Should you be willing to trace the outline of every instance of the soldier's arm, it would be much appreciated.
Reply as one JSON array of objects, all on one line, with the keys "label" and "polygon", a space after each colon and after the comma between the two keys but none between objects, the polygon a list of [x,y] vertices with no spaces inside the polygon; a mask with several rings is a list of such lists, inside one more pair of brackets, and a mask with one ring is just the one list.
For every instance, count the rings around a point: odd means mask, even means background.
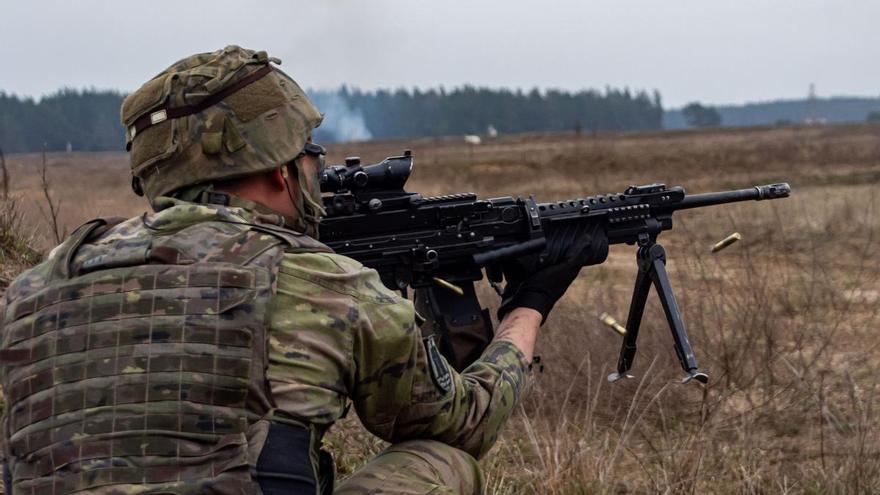
[{"label": "soldier's arm", "polygon": [[348,258],[333,254],[295,254],[286,256],[280,268],[278,283],[278,300],[270,334],[270,367],[268,374],[278,406],[297,417],[322,423],[334,421],[342,411],[341,396],[333,391],[347,392],[363,424],[376,435],[391,442],[414,438],[430,438],[445,442],[479,457],[491,447],[522,393],[528,371],[526,355],[530,355],[540,318],[531,310],[513,310],[500,325],[495,341],[488,347],[482,357],[461,374],[455,372],[433,347],[427,346],[414,322],[413,304],[383,286],[377,273]]},{"label": "soldier's arm", "polygon": [[542,319],[541,313],[533,309],[520,307],[512,310],[504,317],[495,333],[494,340],[498,340],[510,342],[522,352],[527,362],[531,362],[533,358],[534,349]]},{"label": "soldier's arm", "polygon": [[482,456],[494,443],[502,427],[518,402],[526,382],[528,366],[541,316],[535,310],[519,309],[510,312],[500,326],[496,337],[479,359],[461,373],[455,372],[429,342],[423,341],[414,321],[414,312],[411,303],[385,288],[374,271],[367,269],[365,277],[373,293],[360,296],[358,324],[354,328],[353,356],[355,376],[352,384],[351,397],[362,423],[373,433],[391,442],[415,438],[428,438],[442,441],[465,451],[476,457]]}]

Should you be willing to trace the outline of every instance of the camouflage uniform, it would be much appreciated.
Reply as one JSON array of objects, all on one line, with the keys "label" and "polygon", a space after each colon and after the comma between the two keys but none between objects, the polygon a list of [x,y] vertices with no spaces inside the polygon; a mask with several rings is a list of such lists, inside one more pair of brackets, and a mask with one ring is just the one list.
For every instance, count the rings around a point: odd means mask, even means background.
[{"label": "camouflage uniform", "polygon": [[[323,211],[317,177],[299,163],[310,132],[323,117],[293,80],[269,63],[278,61],[263,53],[231,46],[216,52],[193,55],[175,63],[126,98],[122,110],[135,192],[147,196],[157,213],[127,220],[97,220],[82,226],[41,264],[17,278],[7,291],[0,345],[0,377],[8,404],[3,424],[4,454],[15,493],[290,493],[314,493],[329,488],[332,463],[320,449],[322,434],[353,405],[366,429],[395,444],[338,488],[338,493],[480,493],[483,481],[475,460],[489,449],[521,393],[528,370],[522,354],[511,343],[495,342],[464,373],[455,373],[415,327],[413,306],[383,286],[376,272],[337,254],[304,233],[315,234]],[[283,217],[261,205],[236,197],[225,206],[215,205],[215,182],[287,168],[296,163],[300,194],[290,197],[297,216]]]},{"label": "camouflage uniform", "polygon": [[[7,364],[1,373],[9,404],[4,422],[7,453],[16,493],[66,492],[87,489],[94,493],[260,493],[254,478],[280,438],[301,443],[311,472],[297,473],[319,479],[328,475],[319,447],[322,434],[344,414],[349,399],[366,429],[395,445],[339,486],[336,493],[481,493],[483,480],[475,461],[491,447],[522,392],[528,368],[521,352],[508,342],[493,342],[478,361],[459,374],[451,369],[415,327],[413,305],[382,286],[377,273],[348,258],[334,254],[313,239],[278,226],[282,219],[243,208],[196,204],[165,198],[155,199],[156,213],[109,225],[90,223],[57,248],[47,261],[19,277],[8,289],[0,354]],[[274,427],[281,425],[292,436],[273,437]]]}]

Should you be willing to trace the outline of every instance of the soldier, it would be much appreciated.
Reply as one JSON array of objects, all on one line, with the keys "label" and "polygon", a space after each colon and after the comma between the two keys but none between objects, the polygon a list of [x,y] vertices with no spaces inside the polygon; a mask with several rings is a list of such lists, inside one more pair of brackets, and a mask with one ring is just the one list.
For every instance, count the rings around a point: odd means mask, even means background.
[{"label": "soldier", "polygon": [[[383,286],[376,272],[333,252],[317,241],[322,208],[318,179],[325,149],[311,142],[310,134],[323,118],[300,88],[267,54],[230,46],[220,51],[194,55],[175,63],[125,99],[122,109],[135,191],[148,199],[155,212],[128,219],[95,219],[80,227],[41,264],[18,277],[7,291],[0,355],[3,361],[5,485],[13,494],[72,493],[303,493],[482,493],[484,483],[477,461],[490,447],[522,394],[539,326],[578,272],[583,246],[574,242],[566,262],[511,272],[495,338],[479,359],[461,373],[455,372],[416,328],[413,304]],[[366,428],[393,445],[333,490],[332,458],[320,448],[323,434],[346,413],[349,400]]]}]

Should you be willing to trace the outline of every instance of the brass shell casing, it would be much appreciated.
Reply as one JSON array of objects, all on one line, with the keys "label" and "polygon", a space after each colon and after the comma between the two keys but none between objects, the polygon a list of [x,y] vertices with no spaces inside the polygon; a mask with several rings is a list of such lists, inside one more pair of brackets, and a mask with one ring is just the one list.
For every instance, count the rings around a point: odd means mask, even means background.
[{"label": "brass shell casing", "polygon": [[617,333],[622,336],[626,335],[627,332],[625,326],[621,325],[611,316],[607,313],[602,313],[599,317],[600,321],[607,326]]},{"label": "brass shell casing", "polygon": [[711,252],[716,253],[724,249],[742,238],[741,234],[735,232],[713,245]]},{"label": "brass shell casing", "polygon": [[438,277],[433,277],[432,279],[437,285],[450,290],[460,296],[464,296],[464,290],[460,287],[445,280]]}]

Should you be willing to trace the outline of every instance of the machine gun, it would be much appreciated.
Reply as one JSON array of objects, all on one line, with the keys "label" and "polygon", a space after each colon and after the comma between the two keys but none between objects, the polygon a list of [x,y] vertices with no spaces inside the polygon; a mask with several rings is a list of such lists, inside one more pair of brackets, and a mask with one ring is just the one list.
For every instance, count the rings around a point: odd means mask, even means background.
[{"label": "machine gun", "polygon": [[[604,194],[562,201],[539,203],[532,198],[508,197],[481,199],[472,193],[427,197],[403,190],[414,165],[410,150],[400,156],[390,157],[375,165],[363,166],[358,158],[346,158],[346,165],[326,167],[321,179],[324,202],[327,214],[321,224],[321,240],[338,253],[349,256],[378,271],[385,286],[407,295],[407,288],[415,289],[416,309],[428,315],[428,326],[440,339],[440,350],[459,371],[476,359],[491,339],[492,329],[488,311],[480,307],[473,284],[483,278],[483,271],[496,290],[503,277],[501,267],[503,261],[537,252],[550,257],[564,230],[600,224],[611,244],[637,245],[638,271],[616,372],[609,376],[610,382],[625,377],[633,364],[640,324],[651,284],[657,289],[672,335],[677,356],[685,375],[684,383],[693,379],[706,384],[709,376],[700,372],[665,267],[666,253],[657,240],[659,234],[672,228],[674,211],[741,201],[784,198],[790,195],[790,185],[782,183],[729,191],[690,195],[683,188],[655,184],[628,187],[623,193]],[[607,255],[607,249],[587,261],[585,265],[602,263]]]}]

